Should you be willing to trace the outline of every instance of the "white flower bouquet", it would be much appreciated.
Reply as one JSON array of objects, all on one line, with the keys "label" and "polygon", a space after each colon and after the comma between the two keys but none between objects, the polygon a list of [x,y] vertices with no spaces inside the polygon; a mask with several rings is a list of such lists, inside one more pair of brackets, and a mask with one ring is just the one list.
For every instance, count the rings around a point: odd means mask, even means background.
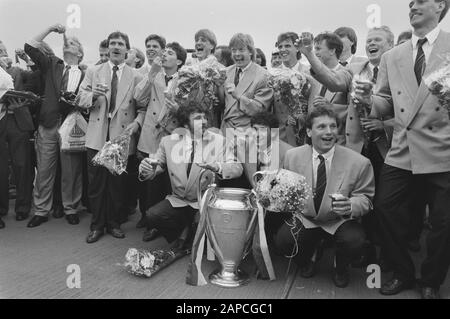
[{"label": "white flower bouquet", "polygon": [[129,149],[131,139],[131,135],[129,132],[125,132],[110,141],[106,142],[102,149],[96,154],[92,161],[94,165],[104,166],[106,168],[114,175],[120,175],[126,171],[127,163],[128,163]]},{"label": "white flower bouquet", "polygon": [[445,108],[450,118],[450,54],[448,54],[443,58],[444,62],[441,68],[438,69],[427,76],[424,80],[425,84],[433,95],[437,97],[441,106]]}]

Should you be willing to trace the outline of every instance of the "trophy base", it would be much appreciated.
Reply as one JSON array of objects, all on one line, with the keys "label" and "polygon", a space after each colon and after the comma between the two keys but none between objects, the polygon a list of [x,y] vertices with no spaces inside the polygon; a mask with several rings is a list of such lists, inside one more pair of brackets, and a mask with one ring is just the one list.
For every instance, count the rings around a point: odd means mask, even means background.
[{"label": "trophy base", "polygon": [[222,271],[218,269],[211,273],[209,277],[211,283],[218,286],[225,288],[234,288],[243,286],[248,284],[250,281],[249,275],[239,269],[235,272],[230,272]]}]

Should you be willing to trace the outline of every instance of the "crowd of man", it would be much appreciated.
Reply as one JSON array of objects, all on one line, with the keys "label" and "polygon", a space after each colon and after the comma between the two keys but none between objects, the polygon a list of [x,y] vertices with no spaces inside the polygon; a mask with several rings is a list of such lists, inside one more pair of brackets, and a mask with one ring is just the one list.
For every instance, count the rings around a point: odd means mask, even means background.
[{"label": "crowd of man", "polygon": [[[86,243],[95,243],[106,233],[116,238],[126,237],[120,227],[138,207],[141,214],[137,227],[146,229],[142,240],[150,241],[162,235],[175,248],[187,247],[192,241],[198,209],[197,190],[202,169],[208,170],[200,185],[207,185],[215,174],[220,185],[251,188],[255,171],[284,168],[303,175],[315,192],[302,213],[298,230],[291,230],[288,215],[267,213],[265,229],[273,254],[290,255],[297,241],[302,248],[294,258],[304,279],[313,277],[324,248],[334,245],[333,282],[339,288],[349,284],[349,267],[379,263],[384,271],[393,271],[393,276],[379,291],[386,296],[396,294],[418,283],[423,298],[439,298],[439,289],[445,280],[450,263],[450,121],[446,110],[428,90],[423,81],[424,76],[440,67],[439,57],[450,51],[450,34],[438,28],[449,8],[450,0],[412,0],[409,6],[412,31],[401,33],[396,44],[390,27],[382,26],[368,31],[365,47],[367,57],[356,57],[358,40],[354,29],[347,27],[315,35],[286,32],[279,35],[268,68],[264,53],[256,47],[250,34],[236,33],[226,46],[218,46],[215,34],[206,28],[195,33],[195,56],[188,60],[188,51],[177,42],[168,43],[162,35],[151,34],[144,40],[146,55],[131,45],[127,35],[117,30],[99,44],[100,61],[88,68],[83,65],[83,46],[77,38],[66,36],[63,25],[51,26],[28,41],[16,54],[28,64],[26,70],[10,64],[5,46],[0,42],[0,89],[32,92],[43,97],[41,102],[33,103],[17,98],[1,99],[0,110],[0,228],[6,227],[1,217],[8,213],[8,160],[11,164],[16,188],[15,212],[17,221],[26,220],[33,211],[28,227],[38,227],[52,218],[66,218],[69,224],[78,225],[80,211],[87,210],[92,216]],[[213,58],[227,67],[225,84],[217,89],[217,102],[210,114],[195,103],[180,108],[172,97],[177,87],[178,71],[186,64],[200,63]],[[277,98],[269,84],[269,67],[304,73],[311,86],[307,103],[308,115],[302,123],[293,118],[290,107]],[[102,166],[95,166],[92,161],[103,145],[125,132],[132,135],[126,174],[116,176]],[[58,131],[65,118],[75,107],[88,121],[85,152],[62,152]],[[415,277],[415,267],[408,250],[421,250],[418,241],[426,224],[428,228],[425,257],[418,282]],[[63,58],[58,58],[44,40],[51,33],[62,34]],[[67,91],[77,96],[76,107],[64,101]],[[250,132],[245,140],[238,138],[241,131]],[[248,161],[250,152],[256,153],[255,161]],[[364,116],[360,109],[370,110]],[[330,198],[336,192],[342,196]]]}]

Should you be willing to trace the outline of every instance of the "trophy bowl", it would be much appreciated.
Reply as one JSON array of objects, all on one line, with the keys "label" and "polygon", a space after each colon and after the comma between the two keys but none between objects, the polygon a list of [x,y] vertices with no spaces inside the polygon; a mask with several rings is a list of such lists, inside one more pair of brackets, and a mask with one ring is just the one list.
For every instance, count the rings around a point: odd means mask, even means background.
[{"label": "trophy bowl", "polygon": [[221,287],[228,288],[239,287],[248,284],[250,280],[248,275],[238,267],[243,259],[248,248],[255,229],[257,218],[257,213],[252,196],[252,192],[248,189],[230,188],[214,188],[209,201],[203,204],[207,206],[205,210],[206,214],[206,232],[215,254],[221,265],[221,269],[215,270],[209,277],[211,283]]}]

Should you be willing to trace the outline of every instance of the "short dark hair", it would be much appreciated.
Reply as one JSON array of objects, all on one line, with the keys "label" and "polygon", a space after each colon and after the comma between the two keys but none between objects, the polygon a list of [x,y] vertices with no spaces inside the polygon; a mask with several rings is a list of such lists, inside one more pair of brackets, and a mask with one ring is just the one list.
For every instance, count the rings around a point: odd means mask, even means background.
[{"label": "short dark hair", "polygon": [[439,22],[441,22],[446,15],[449,9],[450,4],[450,0],[435,0],[435,2],[439,2],[444,1],[445,7],[441,14],[439,18]]},{"label": "short dark hair", "polygon": [[119,31],[115,31],[109,35],[107,39],[108,43],[108,48],[111,39],[117,39],[121,38],[125,41],[127,50],[131,49],[130,48],[130,43],[128,35]]},{"label": "short dark hair", "polygon": [[346,37],[353,43],[351,47],[351,53],[354,54],[356,53],[357,49],[357,37],[356,33],[353,28],[347,27],[341,27],[337,29],[336,29],[334,33],[341,37],[341,38]]},{"label": "short dark hair", "polygon": [[109,47],[109,43],[108,39],[104,39],[106,40],[102,40],[99,45],[99,48],[107,49]]},{"label": "short dark hair", "polygon": [[398,35],[397,44],[398,46],[402,40],[408,40],[412,38],[412,31],[410,30],[406,30],[408,31],[401,32],[399,36]]},{"label": "short dark hair", "polygon": [[339,125],[339,119],[337,115],[332,108],[324,106],[318,106],[313,108],[313,109],[308,115],[306,119],[306,123],[305,125],[307,129],[312,129],[314,119],[323,116],[327,116],[336,120],[337,125]]},{"label": "short dark hair", "polygon": [[229,47],[225,45],[221,45],[216,47],[216,53],[217,51],[217,50],[221,50],[221,55],[222,61],[219,61],[227,67],[233,65],[234,63],[233,59],[232,58],[231,51]]},{"label": "short dark hair", "polygon": [[[275,44],[276,47],[278,47],[279,43],[284,42],[282,41],[291,40],[293,44],[294,43],[299,39],[299,35],[297,33],[293,32],[283,32],[285,33],[281,33],[277,38],[277,42]],[[302,56],[301,55],[300,51],[298,51],[297,54],[297,60],[300,60]]]},{"label": "short dark hair", "polygon": [[190,115],[194,113],[202,113],[207,115],[207,113],[200,105],[193,101],[190,101],[188,105],[186,106],[180,107],[174,112],[174,116],[176,119],[180,127],[181,126],[182,127],[189,124]]},{"label": "short dark hair", "polygon": [[159,43],[161,49],[165,49],[166,45],[166,39],[163,37],[159,35],[155,34],[150,34],[145,40],[144,45],[146,46],[149,41],[153,40]]},{"label": "short dark hair", "polygon": [[176,53],[177,57],[177,59],[181,61],[182,62],[178,67],[178,69],[182,67],[185,63],[187,58],[187,51],[177,42],[173,42],[166,45],[166,48],[170,48]]},{"label": "short dark hair", "polygon": [[325,41],[328,48],[328,49],[333,50],[334,48],[336,55],[336,57],[339,59],[342,53],[343,49],[343,43],[339,36],[337,34],[329,32],[325,32],[318,35],[314,38],[314,43],[319,44],[323,41]]},{"label": "short dark hair", "polygon": [[266,67],[266,58],[264,53],[260,48],[256,48],[256,55],[261,57],[261,67]]},{"label": "short dark hair", "polygon": [[279,128],[279,121],[277,117],[274,114],[267,111],[262,111],[255,114],[255,115],[251,117],[251,126],[256,125],[262,125],[271,128]]}]

